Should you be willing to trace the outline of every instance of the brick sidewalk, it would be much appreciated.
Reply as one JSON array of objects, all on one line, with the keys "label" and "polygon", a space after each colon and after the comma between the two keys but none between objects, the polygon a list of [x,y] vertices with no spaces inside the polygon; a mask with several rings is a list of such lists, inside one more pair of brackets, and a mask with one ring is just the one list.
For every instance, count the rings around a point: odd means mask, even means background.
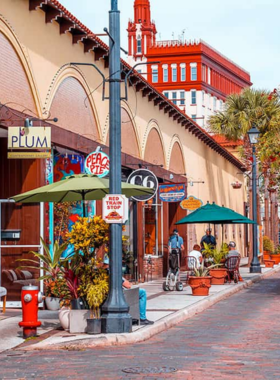
[{"label": "brick sidewalk", "polygon": [[254,282],[277,271],[280,271],[280,265],[273,269],[263,268],[263,275],[249,274],[249,268],[241,268],[241,274],[245,281],[238,284],[233,283],[220,286],[212,286],[210,289],[210,296],[206,297],[195,297],[191,295],[191,290],[189,286],[185,288],[182,292],[162,292],[162,280],[154,281],[149,283],[141,284],[147,291],[148,298],[147,313],[147,317],[155,321],[155,325],[134,327],[133,333],[129,334],[103,334],[99,335],[77,334],[70,334],[65,331],[58,331],[53,333],[44,340],[29,342],[28,346],[19,347],[25,350],[52,349],[59,349],[63,348],[72,349],[82,349],[91,347],[128,344],[145,341],[167,329],[172,327],[183,321],[208,308],[214,304],[249,286]]},{"label": "brick sidewalk", "polygon": [[[0,355],[1,365],[0,379],[50,379],[62,380],[66,379],[123,380],[144,379],[217,380],[221,379],[228,380],[250,379],[255,380],[279,380],[280,376],[279,362],[280,352],[280,305],[279,301],[280,285],[280,274],[277,273],[220,302],[201,313],[160,334],[153,337],[148,341],[128,346],[110,347],[53,351],[49,350],[28,352],[12,351]],[[124,368],[134,368],[147,369],[151,369],[156,367],[160,369],[167,367],[174,367],[177,372],[170,374],[162,374],[154,373],[137,375],[123,372]]]}]

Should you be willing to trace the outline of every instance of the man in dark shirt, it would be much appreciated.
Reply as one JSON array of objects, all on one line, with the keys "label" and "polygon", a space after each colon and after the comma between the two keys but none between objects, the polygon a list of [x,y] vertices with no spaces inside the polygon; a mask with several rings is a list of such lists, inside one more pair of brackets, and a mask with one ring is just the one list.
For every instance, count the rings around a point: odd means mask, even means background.
[{"label": "man in dark shirt", "polygon": [[216,241],[215,237],[212,235],[211,234],[212,231],[211,228],[207,228],[209,229],[206,229],[206,235],[203,236],[200,243],[202,250],[204,250],[204,243],[209,244],[214,248],[215,248],[217,244]]}]

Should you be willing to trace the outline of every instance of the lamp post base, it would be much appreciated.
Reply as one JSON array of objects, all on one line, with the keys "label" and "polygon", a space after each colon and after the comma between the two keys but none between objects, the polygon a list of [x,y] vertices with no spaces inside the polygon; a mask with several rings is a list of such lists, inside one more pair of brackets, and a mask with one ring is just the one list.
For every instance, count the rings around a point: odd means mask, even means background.
[{"label": "lamp post base", "polygon": [[260,264],[258,263],[259,264],[255,264],[251,263],[250,268],[250,273],[262,273]]},{"label": "lamp post base", "polygon": [[101,332],[104,333],[131,333],[132,331],[132,320],[131,316],[127,313],[109,313],[101,316]]}]

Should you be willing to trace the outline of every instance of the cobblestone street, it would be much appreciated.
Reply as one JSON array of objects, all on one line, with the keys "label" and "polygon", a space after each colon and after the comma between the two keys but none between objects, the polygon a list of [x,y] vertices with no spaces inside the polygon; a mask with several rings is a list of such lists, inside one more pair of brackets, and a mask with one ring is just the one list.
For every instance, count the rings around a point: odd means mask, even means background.
[{"label": "cobblestone street", "polygon": [[[215,305],[211,308],[191,319],[141,344],[100,349],[68,351],[69,350],[28,352],[8,351],[0,355],[1,365],[1,379],[117,379],[193,379],[197,380],[208,379],[248,379],[255,380],[264,379],[271,380],[280,378],[279,358],[280,354],[280,305],[279,301],[280,285],[280,275],[277,274]],[[137,374],[125,373],[122,369],[140,367],[144,369],[148,367],[170,367],[178,369],[175,373],[161,374]]]}]

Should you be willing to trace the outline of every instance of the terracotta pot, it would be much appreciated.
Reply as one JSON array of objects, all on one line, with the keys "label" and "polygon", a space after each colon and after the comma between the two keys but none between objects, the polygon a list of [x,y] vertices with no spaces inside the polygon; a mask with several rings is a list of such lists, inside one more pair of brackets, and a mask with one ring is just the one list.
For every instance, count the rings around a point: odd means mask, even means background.
[{"label": "terracotta pot", "polygon": [[211,285],[224,285],[225,281],[225,278],[227,274],[227,270],[224,268],[218,268],[210,270],[209,275],[212,276],[211,283]]},{"label": "terracotta pot", "polygon": [[278,265],[280,262],[280,254],[271,254],[270,256],[271,260],[274,260],[276,265]]},{"label": "terracotta pot", "polygon": [[275,261],[273,260],[264,260],[265,267],[272,268],[273,268],[274,264],[275,266]]},{"label": "terracotta pot", "polygon": [[204,277],[200,277],[190,276],[189,279],[189,285],[191,286],[192,290],[192,294],[195,296],[205,296],[209,295],[209,289],[211,286],[211,276]]},{"label": "terracotta pot", "polygon": [[[270,255],[269,253],[264,253],[263,255],[263,259],[266,260],[271,260]],[[266,250],[265,252],[267,252]]]}]

